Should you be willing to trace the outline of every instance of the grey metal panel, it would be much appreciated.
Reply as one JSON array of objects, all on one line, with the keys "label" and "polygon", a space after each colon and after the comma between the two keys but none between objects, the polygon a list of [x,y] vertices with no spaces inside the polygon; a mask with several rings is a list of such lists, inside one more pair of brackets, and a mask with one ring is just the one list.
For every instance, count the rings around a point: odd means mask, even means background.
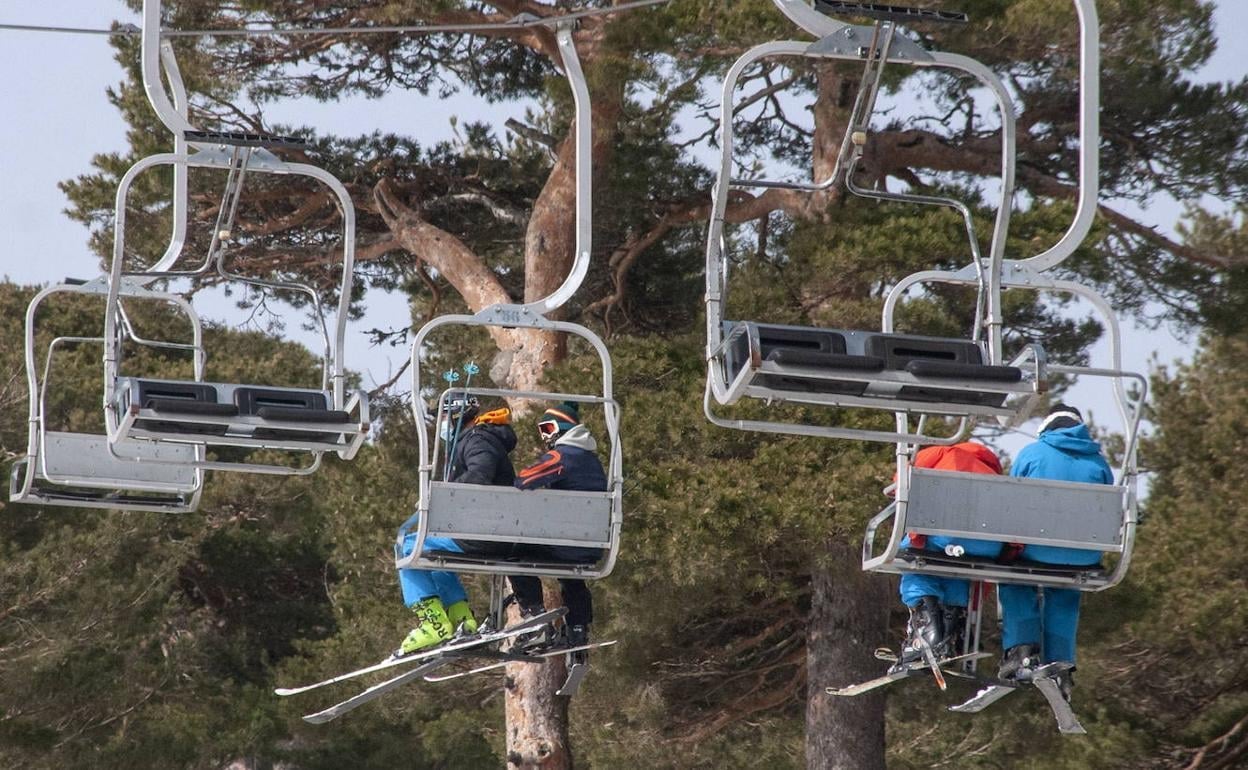
[{"label": "grey metal panel", "polygon": [[933,534],[947,534],[993,540],[1115,551],[1120,550],[1126,491],[1117,486],[1004,477],[914,468],[911,473],[909,500],[905,520],[905,530]]},{"label": "grey metal panel", "polygon": [[[196,450],[194,446],[123,440],[118,442],[117,449],[127,456],[141,458],[134,463],[114,456],[109,450],[107,436],[49,431],[44,434],[41,475],[55,483],[96,488],[117,487],[138,491],[189,492],[197,487]],[[144,463],[140,460],[158,460],[163,462]]]},{"label": "grey metal panel", "polygon": [[544,490],[524,491],[510,488],[431,481],[428,530],[431,536],[606,548],[610,546],[612,498],[611,493]]}]

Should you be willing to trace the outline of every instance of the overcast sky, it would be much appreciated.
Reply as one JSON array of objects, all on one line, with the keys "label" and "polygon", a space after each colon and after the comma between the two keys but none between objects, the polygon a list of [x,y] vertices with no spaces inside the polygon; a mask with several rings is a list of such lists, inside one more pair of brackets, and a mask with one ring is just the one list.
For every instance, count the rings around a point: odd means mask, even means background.
[{"label": "overcast sky", "polygon": [[[125,150],[125,124],[106,98],[105,89],[122,81],[122,73],[104,36],[0,31],[0,69],[10,74],[3,87],[6,119],[0,122],[0,241],[0,274],[22,283],[47,283],[67,276],[88,277],[98,274],[98,260],[85,248],[86,230],[62,214],[68,204],[56,183],[89,171],[93,154]],[[353,135],[379,130],[411,134],[426,142],[448,136],[451,114],[471,119],[479,109],[497,117],[508,107],[488,107],[462,95],[445,103],[398,93],[379,102],[322,104],[309,100],[265,106],[268,122],[315,126],[322,133]],[[0,0],[0,23],[105,28],[114,20],[139,21],[117,0],[40,0]],[[372,292],[366,320],[351,331],[347,365],[365,373],[365,385],[384,381],[403,358],[402,352],[370,350],[363,332],[370,327],[393,328],[409,322],[405,300]],[[1165,334],[1133,332],[1128,335],[1128,367],[1143,371],[1155,349],[1165,362],[1183,354],[1184,347]],[[1210,80],[1239,80],[1248,74],[1248,59],[1225,43],[1202,76]],[[1220,0],[1215,14],[1219,39],[1233,40],[1232,29],[1248,29],[1248,1]],[[1147,222],[1171,231],[1180,213],[1174,205],[1164,204],[1142,213]],[[1083,400],[1099,401],[1098,396],[1086,395]]]}]

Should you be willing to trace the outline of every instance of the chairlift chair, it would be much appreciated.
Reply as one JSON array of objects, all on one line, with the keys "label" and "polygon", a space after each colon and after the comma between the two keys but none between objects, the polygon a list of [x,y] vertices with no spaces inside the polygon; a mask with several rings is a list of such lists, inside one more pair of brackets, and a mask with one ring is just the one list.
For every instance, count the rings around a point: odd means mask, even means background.
[{"label": "chairlift chair", "polygon": [[[1104,590],[1122,581],[1129,566],[1138,518],[1137,483],[1137,454],[1139,425],[1148,383],[1144,376],[1123,369],[1120,325],[1109,303],[1095,291],[1076,282],[1056,279],[1047,272],[1070,256],[1090,231],[1098,199],[1099,73],[1099,27],[1094,0],[1074,0],[1080,23],[1080,124],[1079,201],[1074,220],[1062,239],[1045,253],[1024,260],[1004,260],[993,274],[1001,289],[1028,290],[1072,295],[1091,304],[1107,328],[1111,362],[1109,367],[1072,366],[1049,363],[1046,369],[1055,375],[1107,378],[1112,384],[1116,407],[1126,446],[1113,485],[1095,485],[1037,479],[1009,478],[935,471],[909,467],[906,447],[899,447],[897,499],[869,522],[863,545],[863,569],[885,572],[912,572],[1008,582],[1069,587],[1089,591]],[[949,535],[1023,544],[1058,545],[1119,555],[1111,568],[1014,562],[1009,564],[900,548],[906,532]],[[885,317],[889,317],[904,293],[918,284],[933,283],[968,286],[978,280],[969,267],[958,271],[923,271],[900,281],[885,298]],[[875,540],[880,526],[892,519],[893,531],[882,551],[877,554]],[[1127,382],[1135,383],[1135,395],[1128,393]]]},{"label": "chairlift chair", "polygon": [[[1014,185],[1014,107],[1008,92],[992,70],[968,57],[923,49],[908,38],[895,34],[895,24],[912,20],[965,21],[960,14],[851,3],[816,3],[818,10],[872,15],[878,19],[874,27],[843,24],[796,0],[774,0],[784,13],[820,39],[815,42],[785,41],[762,44],[743,55],[726,74],[721,105],[721,162],[713,200],[707,247],[707,345],[708,375],[703,407],[711,423],[735,429],[891,442],[954,443],[969,432],[976,419],[992,418],[1011,425],[1024,421],[1048,385],[1047,361],[1041,345],[1029,345],[1011,361],[1004,361],[1000,343],[1000,287],[996,277],[1003,255]],[[731,189],[780,188],[814,193],[844,182],[851,193],[865,197],[952,208],[961,214],[967,232],[978,293],[975,324],[968,340],[895,334],[891,311],[886,311],[880,332],[787,326],[724,319],[729,269],[724,224]],[[1003,124],[1001,191],[990,253],[981,256],[969,209],[959,201],[941,197],[860,189],[853,183],[853,171],[860,158],[884,68],[887,63],[956,70],[975,77],[995,97]],[[740,77],[755,62],[778,56],[823,60],[865,61],[865,70],[836,165],[828,179],[812,183],[732,178],[734,95]],[[773,421],[724,419],[714,412],[712,401],[728,406],[745,397],[761,400],[881,410],[921,417],[917,431],[902,427],[894,432]],[[924,415],[961,418],[956,435],[941,437],[923,431]]]},{"label": "chairlift chair", "polygon": [[[29,400],[28,445],[26,455],[13,465],[10,481],[10,501],[18,503],[173,513],[195,511],[203,487],[204,472],[195,464],[203,459],[204,448],[185,444],[156,444],[126,439],[116,448],[105,434],[50,429],[48,409],[49,382],[56,353],[78,344],[106,345],[104,337],[58,336],[49,342],[41,373],[38,349],[39,308],[52,296],[63,295],[106,297],[110,287],[103,277],[88,282],[68,282],[44,288],[31,300],[26,314],[25,354]],[[202,328],[190,305],[181,297],[148,289],[128,280],[119,290],[121,300],[164,303],[175,307],[190,320],[191,342],[144,339],[136,331],[119,303],[120,329],[128,342],[146,348],[184,351],[192,354],[196,376],[202,372]]]},{"label": "chairlift chair", "polygon": [[[562,285],[546,298],[522,305],[494,305],[474,315],[446,315],[427,322],[411,342],[412,402],[419,443],[419,500],[416,512],[399,530],[396,546],[396,567],[461,571],[494,575],[522,574],[571,578],[602,578],[612,571],[617,557],[622,520],[622,452],[618,403],[614,399],[612,366],[607,348],[598,336],[582,325],[551,320],[545,315],[563,305],[579,287],[589,267],[591,236],[591,109],[589,93],[569,26],[560,24],[555,34],[576,107],[576,249],[573,267]],[[516,489],[456,483],[435,479],[440,439],[429,440],[429,425],[433,423],[422,396],[429,384],[421,375],[427,337],[436,330],[448,325],[540,329],[573,335],[587,342],[600,359],[602,388],[598,393],[578,394],[471,387],[447,389],[439,399],[436,419],[441,419],[447,394],[598,404],[602,406],[606,429],[608,491],[602,492]],[[424,545],[428,537],[521,544],[517,556],[502,558],[444,551],[426,551]],[[525,546],[577,546],[601,551],[601,557],[592,563],[555,563],[544,557],[524,556]],[[413,531],[417,537],[410,551],[403,546]]]},{"label": "chairlift chair", "polygon": [[[171,48],[160,40],[160,0],[145,0],[143,9],[142,68],[144,86],[154,110],[175,136],[175,151],[143,158],[125,173],[117,190],[114,248],[105,321],[105,340],[115,340],[116,311],[125,279],[148,283],[162,279],[213,275],[269,290],[300,292],[308,297],[318,320],[324,344],[322,380],[319,387],[293,387],[144,378],[124,375],[120,347],[109,343],[105,355],[105,411],[109,440],[118,450],[134,441],[205,446],[235,446],[284,450],[313,456],[312,463],[302,466],[197,459],[197,468],[277,474],[307,474],[318,468],[323,453],[333,451],[346,460],[354,456],[366,436],[370,421],[367,394],[360,390],[347,394],[343,358],[347,318],[353,283],[355,224],[354,207],[345,186],[329,172],[311,165],[283,161],[270,151],[304,146],[298,139],[249,133],[200,131],[185,116],[185,94]],[[316,289],[301,283],[265,280],[229,272],[224,256],[248,173],[290,174],[314,179],[331,189],[343,218],[343,252],[339,304],[332,336]],[[125,268],[126,202],[131,184],[145,170],[164,165],[175,170],[175,245],[149,270],[129,271]],[[209,251],[199,267],[176,270],[186,218],[186,171],[191,168],[224,170],[227,180]],[[175,107],[162,87],[160,67],[162,60],[175,97],[183,103]]]}]

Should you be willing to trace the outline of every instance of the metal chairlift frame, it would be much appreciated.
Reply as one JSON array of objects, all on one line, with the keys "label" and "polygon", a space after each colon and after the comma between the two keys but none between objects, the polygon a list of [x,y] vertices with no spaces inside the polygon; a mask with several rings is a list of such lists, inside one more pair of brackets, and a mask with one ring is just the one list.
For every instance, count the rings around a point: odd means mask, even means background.
[{"label": "metal chairlift frame", "polygon": [[[116,194],[114,248],[105,321],[105,340],[116,340],[117,307],[124,278],[149,283],[159,279],[200,276],[215,271],[221,277],[271,289],[295,291],[308,295],[319,318],[324,344],[321,391],[332,410],[351,412],[351,421],[331,426],[242,415],[227,419],[230,424],[306,434],[298,439],[233,435],[223,436],[144,429],[154,424],[220,424],[223,419],[186,414],[158,414],[134,401],[137,383],[121,376],[121,346],[110,343],[105,352],[105,411],[110,443],[119,458],[118,444],[131,438],[162,442],[253,447],[313,453],[311,464],[301,467],[244,462],[196,461],[197,468],[285,475],[305,475],[318,469],[324,451],[334,451],[345,460],[353,457],[365,438],[370,424],[367,396],[362,391],[346,394],[343,355],[354,268],[355,211],[346,187],[329,172],[308,164],[284,162],[264,148],[245,141],[198,131],[186,118],[185,91],[170,44],[161,41],[160,0],[144,0],[141,68],[145,90],[158,117],[174,133],[175,151],[142,158],[123,175]],[[231,273],[226,269],[223,245],[233,221],[243,180],[248,171],[306,176],[330,188],[343,218],[343,271],[336,321],[332,338],[317,293],[310,286],[290,282],[268,281]],[[128,272],[124,270],[126,202],[132,182],[144,171],[163,164],[174,168],[174,237],[164,256],[147,271]],[[187,175],[190,168],[221,169],[230,174],[219,218],[205,262],[193,270],[174,270],[185,242],[187,219]],[[161,62],[180,108],[170,101],[161,82]],[[292,392],[310,389],[279,388]],[[306,433],[323,434],[312,439]]]},{"label": "metal chairlift frame", "polygon": [[[592,109],[588,87],[573,40],[571,23],[556,23],[556,36],[566,78],[571,86],[575,104],[576,158],[576,240],[574,265],[562,285],[546,298],[520,305],[499,304],[472,315],[444,315],[425,324],[414,337],[411,350],[412,404],[419,445],[419,500],[415,514],[400,527],[395,545],[396,569],[440,569],[493,575],[496,582],[509,573],[570,578],[603,578],[612,571],[617,557],[622,520],[622,453],[619,408],[614,396],[612,366],[607,348],[599,337],[582,325],[547,319],[546,314],[562,306],[579,288],[588,270],[592,235]],[[421,354],[429,334],[448,325],[538,329],[574,335],[586,341],[598,355],[602,371],[602,391],[593,395],[486,388],[450,388],[443,393],[463,393],[496,397],[601,404],[605,419],[609,457],[606,467],[609,487],[605,493],[554,490],[525,491],[502,487],[453,483],[435,480],[440,439],[429,437],[431,419],[422,396]],[[429,536],[518,543],[577,546],[602,549],[602,556],[596,564],[570,564],[504,559],[446,552],[426,553],[423,545]],[[414,529],[416,538],[408,556],[404,556],[404,541]],[[445,398],[440,398],[436,418],[440,420]]]},{"label": "metal chairlift frame", "polygon": [[[747,370],[732,382],[727,379],[724,357],[736,334],[745,333],[742,323],[726,333],[723,310],[727,294],[728,257],[723,228],[731,188],[779,188],[816,192],[830,189],[845,178],[851,192],[870,197],[955,208],[964,220],[975,259],[967,269],[974,272],[979,290],[977,321],[971,339],[980,343],[979,328],[990,330],[986,353],[989,365],[1003,364],[1000,342],[1001,307],[998,274],[1002,263],[1014,189],[1016,129],[1013,101],[1003,83],[988,67],[966,56],[922,49],[906,37],[893,35],[891,24],[885,26],[887,38],[880,44],[880,27],[843,24],[796,0],[773,0],[784,14],[820,39],[815,42],[779,41],[758,45],[739,58],[726,74],[721,99],[721,163],[713,195],[713,205],[707,244],[707,385],[704,396],[704,411],[709,421],[722,427],[751,431],[891,442],[954,444],[970,432],[976,415],[1016,420],[1026,415],[1047,386],[1046,360],[1039,346],[1028,347],[1011,365],[1028,367],[1029,380],[1001,391],[1014,392],[1019,404],[1008,409],[939,408],[931,403],[875,399],[836,394],[797,395],[757,389],[753,394],[764,398],[928,414],[951,414],[962,418],[954,435],[942,437],[924,433],[922,418],[916,433],[901,426],[894,432],[758,420],[725,419],[714,413],[712,399],[721,404],[733,404],[748,390]],[[867,191],[854,187],[847,174],[861,152],[860,122],[868,120],[882,69],[889,62],[919,67],[951,69],[975,77],[995,98],[1002,122],[1002,160],[1001,189],[987,266],[983,264],[969,211],[964,204],[948,198]],[[777,56],[866,62],[866,73],[836,165],[828,180],[812,183],[732,179],[734,93],[743,71],[761,60]],[[907,378],[903,373],[852,375],[837,371],[836,379],[866,381]],[[892,307],[885,307],[883,331],[892,332]],[[769,362],[756,362],[755,371],[768,371]],[[941,384],[942,388],[959,389],[956,384]]]},{"label": "metal chairlift frame", "polygon": [[[898,478],[894,501],[870,521],[863,544],[863,570],[898,573],[909,572],[1100,591],[1120,583],[1129,568],[1138,519],[1137,472],[1138,432],[1148,385],[1146,377],[1123,369],[1120,325],[1109,303],[1095,291],[1076,282],[1057,279],[1046,273],[1070,256],[1089,233],[1095,215],[1099,193],[1099,24],[1094,0],[1074,0],[1080,24],[1080,124],[1079,199],[1075,217],[1060,241],[1041,255],[1021,260],[1004,260],[992,275],[999,289],[1023,289],[1071,294],[1093,305],[1108,330],[1111,368],[1049,364],[1051,374],[1112,379],[1115,403],[1127,443],[1113,485],[1093,485],[1037,479],[997,478],[912,468],[909,461],[914,447],[898,446]],[[1022,543],[1058,545],[1119,554],[1111,569],[1041,564],[998,564],[985,561],[946,559],[937,554],[900,554],[900,543],[908,530]],[[928,283],[969,286],[979,279],[969,267],[956,271],[925,271],[909,276],[892,288],[885,301],[886,326],[903,294],[916,285]],[[876,531],[891,518],[894,529],[882,553],[874,554]],[[1001,348],[1000,323],[990,327],[990,344],[998,356]],[[1126,381],[1136,383],[1136,396],[1128,394]]]},{"label": "metal chairlift frame", "polygon": [[[107,435],[50,430],[48,426],[47,397],[53,358],[59,348],[77,344],[107,344],[103,337],[60,336],[50,341],[41,374],[37,345],[38,311],[47,298],[60,294],[106,296],[110,287],[102,277],[85,283],[64,283],[43,288],[29,303],[25,323],[25,357],[29,399],[28,444],[26,456],[13,465],[10,481],[10,502],[77,507],[175,513],[195,511],[202,491],[204,472],[193,464],[203,458],[204,448],[187,445],[161,445],[132,441],[124,445],[138,460],[120,460],[111,453]],[[179,309],[190,320],[191,342],[182,343],[145,339],[138,334],[119,304],[121,317],[118,329],[130,342],[143,347],[190,351],[196,376],[202,375],[202,325],[188,302],[179,296],[151,290],[129,280],[120,291],[122,298],[166,303]]]}]

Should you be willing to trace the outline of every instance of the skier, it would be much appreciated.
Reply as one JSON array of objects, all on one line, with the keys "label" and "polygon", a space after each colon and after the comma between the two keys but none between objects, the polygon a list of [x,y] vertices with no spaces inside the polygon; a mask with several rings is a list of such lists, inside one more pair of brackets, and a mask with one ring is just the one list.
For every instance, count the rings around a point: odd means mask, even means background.
[{"label": "skier", "polygon": [[[438,430],[451,456],[445,480],[458,483],[509,486],[515,481],[515,472],[509,454],[515,447],[518,440],[510,424],[510,409],[500,408],[481,414],[478,400],[474,397],[450,396]],[[415,614],[417,623],[402,642],[398,655],[405,655],[448,641],[458,630],[468,634],[475,633],[479,626],[469,607],[466,591],[454,572],[402,569],[399,576],[405,605]],[[424,541],[424,549],[464,552],[465,548],[454,539],[430,537]],[[411,532],[404,540],[404,555],[411,554],[417,535]]]},{"label": "skier", "polygon": [[[907,637],[897,661],[889,671],[899,670],[922,658],[922,648],[926,643],[938,660],[956,654],[960,632],[964,626],[969,597],[969,580],[915,573],[905,573],[900,580],[900,597],[911,613],[907,625]],[[987,446],[974,442],[963,442],[950,446],[930,446],[919,451],[914,460],[913,467],[999,475],[1002,471],[1000,460]],[[1000,542],[909,533],[901,546],[945,553],[955,552],[972,556],[997,558],[1003,548]]]},{"label": "skier", "polygon": [[[514,483],[517,488],[524,490],[547,488],[559,490],[608,491],[608,480],[602,464],[596,454],[597,443],[586,427],[581,425],[578,404],[565,401],[557,407],[546,409],[537,422],[537,427],[542,440],[548,449],[537,462],[519,471]],[[566,641],[570,647],[588,644],[589,627],[593,619],[592,596],[584,580],[560,578],[560,584],[566,609]],[[509,580],[523,616],[527,617],[545,612],[540,578],[533,576],[510,576]],[[561,561],[592,562],[601,557],[599,549],[563,546],[537,546],[539,553]]]},{"label": "skier", "polygon": [[[1034,586],[1001,584],[998,589],[1003,615],[1003,647],[1006,651],[998,673],[1001,679],[1024,679],[1028,671],[1040,663],[1063,662],[1073,663],[1081,593],[1072,589],[1042,588],[1042,598]],[[1011,468],[1011,476],[1106,484],[1113,484],[1113,475],[1102,453],[1100,444],[1093,440],[1078,409],[1059,403],[1052,408],[1040,426],[1039,439],[1022,450]],[[1021,558],[1042,563],[1087,566],[1099,564],[1102,555],[1101,551],[1027,544],[1021,551]],[[1068,670],[1058,679],[1063,695],[1069,702],[1073,682]]]}]

